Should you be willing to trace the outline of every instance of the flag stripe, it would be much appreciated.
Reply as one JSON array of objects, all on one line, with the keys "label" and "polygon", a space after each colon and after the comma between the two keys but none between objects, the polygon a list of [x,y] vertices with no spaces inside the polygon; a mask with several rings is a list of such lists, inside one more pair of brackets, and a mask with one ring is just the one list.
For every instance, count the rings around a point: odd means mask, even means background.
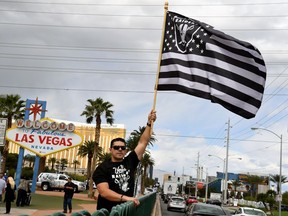
[{"label": "flag stripe", "polygon": [[[222,54],[225,53],[225,55],[230,57],[239,61],[241,61],[242,64],[249,64],[253,69],[253,66],[256,70],[256,71],[252,70],[251,72],[253,72],[260,76],[262,76],[265,80],[266,74],[266,69],[263,65],[256,62],[255,61],[255,60],[250,58],[243,55],[239,55],[239,53],[236,54],[234,49],[232,52],[227,49],[217,46],[213,44],[207,44],[206,49],[212,51]],[[259,69],[260,71],[259,73],[258,71]]]},{"label": "flag stripe", "polygon": [[[175,65],[180,65],[186,67],[192,71],[185,73],[190,73],[191,75],[194,73],[193,69],[196,68],[202,69],[209,72],[214,73],[220,76],[229,78],[233,79],[233,78],[244,85],[245,85],[256,90],[256,91],[263,92],[264,87],[260,84],[253,81],[260,78],[254,74],[251,74],[250,72],[238,67],[231,65],[227,64],[227,62],[221,61],[217,59],[208,57],[191,54],[167,53],[162,53],[162,59],[160,71],[161,73],[163,69],[162,66]],[[262,83],[265,82],[264,78],[260,80]]]},{"label": "flag stripe", "polygon": [[[211,39],[213,39],[216,44],[217,41],[217,45],[224,48],[227,47],[231,47],[234,51],[238,53],[238,55],[246,56],[247,58],[251,58],[255,59],[255,57],[258,63],[264,66],[265,64],[263,59],[261,55],[258,51],[252,49],[252,50],[246,47],[245,47],[234,41],[228,40],[213,35],[212,34]],[[266,72],[266,69],[265,70]]]},{"label": "flag stripe", "polygon": [[[244,103],[236,98],[230,97],[229,100],[225,101],[220,99],[215,96],[211,95],[208,93],[204,91],[202,91],[198,89],[187,88],[183,85],[179,85],[177,84],[175,85],[171,84],[169,85],[161,85],[159,90],[163,90],[167,91],[172,90],[184,93],[198,97],[205,99],[211,100],[211,102],[215,103],[219,103],[227,109],[244,117],[249,119],[250,118],[254,117],[258,109],[258,108],[251,106],[250,104]],[[232,104],[231,101],[233,102],[238,101],[237,105],[241,105],[242,106],[237,106]],[[230,95],[226,95],[227,99]],[[204,84],[202,88],[205,88]],[[230,99],[233,98],[232,100]]]},{"label": "flag stripe", "polygon": [[[203,91],[209,93],[214,96],[218,98],[220,97],[227,98],[231,98],[227,96],[228,94],[232,97],[237,98],[243,102],[241,103],[249,104],[255,107],[255,108],[261,105],[261,98],[258,100],[251,96],[244,93],[246,89],[245,87],[240,91],[235,90],[235,88],[232,88],[224,84],[217,82],[215,82],[211,76],[208,80],[203,77],[199,76],[194,76],[192,77],[186,74],[177,72],[168,72],[167,75],[168,78],[161,77],[161,80],[159,80],[160,90],[162,85],[182,85],[186,87],[186,88],[202,90]],[[237,86],[239,90],[240,88],[244,86]],[[207,86],[204,88],[203,84]],[[226,99],[222,99],[227,102]],[[172,90],[174,89],[169,89]]]},{"label": "flag stripe", "polygon": [[[220,90],[222,88],[223,88],[223,92],[227,94],[231,94],[233,90],[235,96],[237,95],[240,97],[250,98],[249,101],[253,101],[254,106],[258,106],[262,98],[257,91],[233,80],[225,78],[226,77],[221,78],[220,83],[219,81],[219,77],[215,74],[203,71],[203,70],[197,68],[193,69],[193,75],[189,74],[189,68],[187,72],[187,68],[183,68],[184,70],[183,69],[179,67],[181,66],[174,65],[176,69],[177,70],[172,69],[173,66],[166,67],[168,72],[164,72],[165,68],[163,66],[163,70],[159,77],[160,78],[159,82],[159,86],[161,84],[169,84],[169,78],[174,78],[178,77],[184,79],[185,79],[191,82],[190,86],[194,86],[194,81],[197,85],[197,81],[207,85],[207,89],[210,85],[211,88],[215,88],[217,86],[221,85],[221,87],[216,89]],[[238,91],[229,87],[230,86],[237,86]],[[212,81],[214,82],[210,82],[210,80]]]}]

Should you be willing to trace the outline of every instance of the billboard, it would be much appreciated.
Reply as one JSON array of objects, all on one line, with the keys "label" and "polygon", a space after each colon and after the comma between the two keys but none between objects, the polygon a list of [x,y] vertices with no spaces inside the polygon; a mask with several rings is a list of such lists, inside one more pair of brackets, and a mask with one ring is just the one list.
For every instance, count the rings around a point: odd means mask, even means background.
[{"label": "billboard", "polygon": [[83,136],[74,131],[75,127],[73,124],[58,123],[48,118],[42,118],[44,119],[34,121],[28,120],[16,120],[15,126],[6,131],[6,138],[10,141],[15,143],[28,150],[40,156],[44,156],[77,146],[82,144],[83,140]]},{"label": "billboard", "polygon": [[0,118],[0,146],[4,146],[5,144],[5,136],[7,127],[7,123],[8,123],[6,118]]}]

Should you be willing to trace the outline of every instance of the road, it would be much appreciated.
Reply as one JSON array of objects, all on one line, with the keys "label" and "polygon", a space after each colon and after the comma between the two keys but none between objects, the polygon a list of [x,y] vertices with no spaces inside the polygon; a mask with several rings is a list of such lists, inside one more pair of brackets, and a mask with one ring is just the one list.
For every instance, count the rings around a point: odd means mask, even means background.
[{"label": "road", "polygon": [[[178,211],[167,211],[167,204],[160,198],[161,211],[162,215],[160,216],[183,216],[186,215],[182,212]],[[233,207],[229,206],[231,207],[224,206],[226,207],[222,207],[228,212],[230,212],[231,216],[233,213],[231,212],[234,212],[237,207]]]}]

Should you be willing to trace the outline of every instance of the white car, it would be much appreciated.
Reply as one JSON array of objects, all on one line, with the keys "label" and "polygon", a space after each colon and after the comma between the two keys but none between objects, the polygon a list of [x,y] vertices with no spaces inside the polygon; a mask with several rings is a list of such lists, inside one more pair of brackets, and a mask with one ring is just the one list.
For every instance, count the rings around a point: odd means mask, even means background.
[{"label": "white car", "polygon": [[[66,184],[69,177],[69,176],[65,174],[53,173],[46,173],[42,172],[44,173],[40,173],[37,179],[36,186],[41,188],[43,191],[52,190],[60,190],[60,191],[64,189],[64,185]],[[86,186],[84,182],[76,181],[77,180],[72,180],[72,181],[76,186],[74,190],[77,192],[85,191],[86,190]]]},{"label": "white car", "polygon": [[172,196],[169,200],[167,206],[167,210],[169,211],[173,209],[175,210],[179,210],[185,212],[186,206],[186,202],[184,198],[182,197],[176,196]]},{"label": "white car", "polygon": [[267,216],[265,212],[261,210],[256,208],[244,207],[240,207],[236,210],[235,211],[234,215],[243,216],[248,216],[252,215],[256,216],[254,215],[261,216]]}]

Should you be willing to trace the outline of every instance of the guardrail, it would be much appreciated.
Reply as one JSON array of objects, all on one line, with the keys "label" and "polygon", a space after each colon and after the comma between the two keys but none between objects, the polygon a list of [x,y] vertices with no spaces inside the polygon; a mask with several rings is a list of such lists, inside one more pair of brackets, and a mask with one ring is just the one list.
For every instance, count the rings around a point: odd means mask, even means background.
[{"label": "guardrail", "polygon": [[[156,202],[156,192],[154,192],[143,196],[139,197],[140,205],[136,207],[134,206],[133,202],[126,202],[119,205],[113,207],[110,213],[109,213],[107,209],[101,209],[94,212],[92,214],[85,210],[83,210],[79,212],[75,212],[70,215],[73,216],[133,216],[137,215],[138,216],[151,216]],[[67,215],[61,212],[56,212],[56,213],[49,215],[45,215],[48,216],[65,216]]]},{"label": "guardrail", "polygon": [[141,216],[148,216],[152,214],[153,209],[156,202],[156,192],[152,193],[151,193],[139,198],[140,204],[139,206],[135,207],[133,203],[131,202],[126,202],[120,205],[113,207],[109,216],[136,216],[134,215]]}]

